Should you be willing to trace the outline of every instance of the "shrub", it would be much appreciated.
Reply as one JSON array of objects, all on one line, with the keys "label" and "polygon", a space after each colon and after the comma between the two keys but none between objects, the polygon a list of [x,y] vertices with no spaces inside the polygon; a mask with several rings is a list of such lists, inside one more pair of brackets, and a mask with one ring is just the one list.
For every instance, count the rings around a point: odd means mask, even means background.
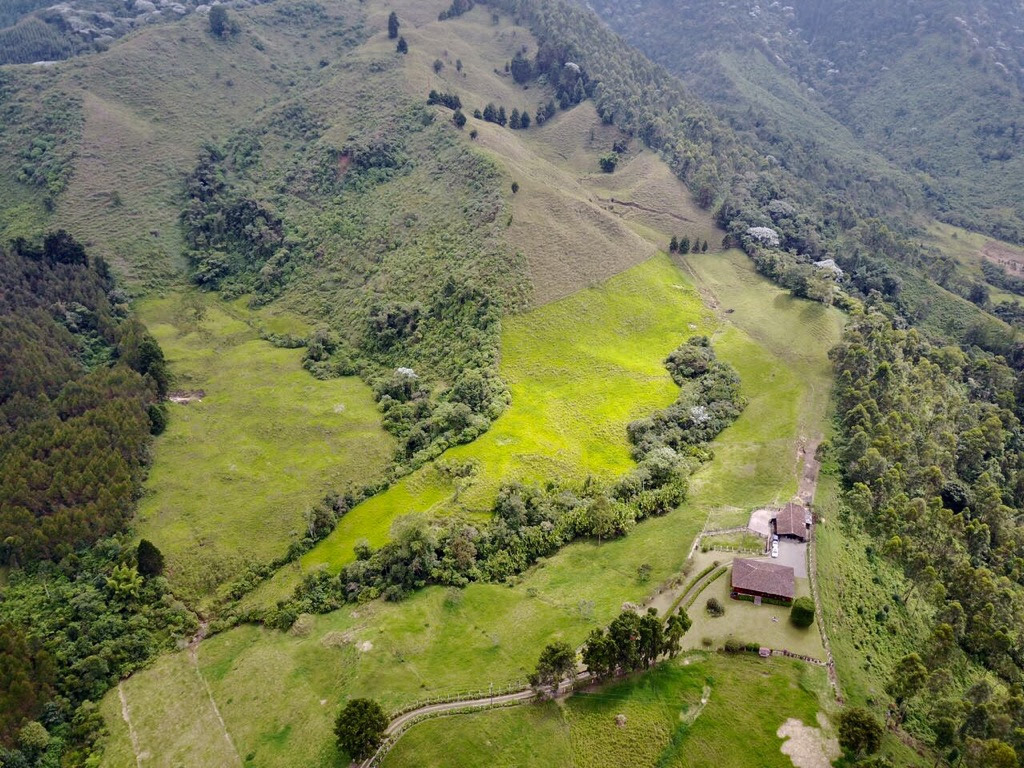
[{"label": "shrub", "polygon": [[707,600],[705,608],[712,617],[719,617],[725,615],[725,608],[717,598],[712,597]]},{"label": "shrub", "polygon": [[141,539],[137,548],[137,568],[139,573],[144,576],[149,577],[158,576],[163,572],[164,566],[164,557],[158,548],[147,539]]},{"label": "shrub", "polygon": [[213,35],[219,38],[225,38],[236,33],[238,29],[237,23],[229,17],[226,7],[222,5],[215,5],[210,10],[208,18],[210,31]]},{"label": "shrub", "polygon": [[637,568],[637,582],[640,584],[646,584],[650,579],[652,568],[650,564],[644,563]]},{"label": "shrub", "polygon": [[815,606],[813,600],[809,597],[804,596],[797,599],[793,604],[790,614],[790,619],[793,625],[800,628],[806,628],[813,624],[815,616]]}]

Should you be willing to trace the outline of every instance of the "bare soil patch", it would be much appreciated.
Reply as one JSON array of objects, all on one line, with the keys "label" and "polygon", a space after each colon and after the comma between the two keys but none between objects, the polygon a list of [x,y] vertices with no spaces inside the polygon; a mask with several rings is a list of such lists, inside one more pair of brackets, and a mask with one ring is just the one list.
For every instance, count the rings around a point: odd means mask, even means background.
[{"label": "bare soil patch", "polygon": [[167,400],[174,403],[186,405],[192,402],[201,402],[206,395],[205,390],[176,390],[168,393]]},{"label": "bare soil patch", "polygon": [[1009,272],[1016,274],[1024,274],[1024,252],[1007,244],[990,240],[985,243],[981,250],[983,258],[1005,268]]},{"label": "bare soil patch", "polygon": [[834,760],[840,756],[841,752],[836,739],[825,735],[823,728],[825,724],[824,719],[819,712],[818,719],[821,727],[806,726],[798,719],[790,718],[778,729],[777,735],[784,740],[780,748],[781,752],[789,757],[796,768],[829,768]]},{"label": "bare soil patch", "polygon": [[778,512],[778,510],[773,508],[763,508],[752,511],[748,527],[753,532],[761,535],[765,537],[770,537],[772,532],[771,527],[771,522]]}]

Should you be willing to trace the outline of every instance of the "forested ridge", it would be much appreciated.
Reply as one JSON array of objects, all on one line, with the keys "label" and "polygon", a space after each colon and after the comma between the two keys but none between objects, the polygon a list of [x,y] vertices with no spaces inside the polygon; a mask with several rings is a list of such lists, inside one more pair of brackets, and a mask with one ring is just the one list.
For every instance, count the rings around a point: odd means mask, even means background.
[{"label": "forested ridge", "polygon": [[[1019,138],[1022,42],[1018,7],[1003,2],[836,2],[813,0],[776,5],[751,2],[728,6],[672,0],[635,4],[607,0],[593,5],[604,19],[647,55],[678,74],[745,138],[819,186],[827,183],[881,213],[886,207],[923,208],[947,221],[1017,242],[1022,233],[1019,192],[1004,176],[1016,173],[1021,158]],[[684,52],[675,44],[680,38],[690,41]]]},{"label": "forested ridge", "polygon": [[[990,739],[1007,743],[1024,755],[1020,687],[1024,677],[1024,535],[1018,523],[1024,497],[1022,408],[1024,392],[1019,376],[1004,360],[976,348],[931,343],[915,329],[898,329],[880,312],[856,313],[841,345],[832,352],[837,375],[836,398],[839,433],[834,445],[844,483],[847,512],[876,536],[878,550],[902,566],[916,593],[933,611],[931,638],[921,652],[901,661],[886,684],[896,703],[893,718],[907,720],[953,759],[964,751],[973,765],[989,765],[978,758]],[[992,671],[1002,684],[987,680],[977,667]]]},{"label": "forested ridge", "polygon": [[160,401],[169,384],[161,350],[138,322],[127,315],[124,296],[117,293],[106,265],[98,259],[90,262],[82,246],[63,233],[55,233],[38,246],[21,241],[0,250],[0,367],[4,372],[0,385],[0,530],[3,562],[15,564],[62,556],[120,530],[130,517],[148,452],[149,436],[164,422]]},{"label": "forested ridge", "polygon": [[94,704],[107,688],[193,626],[193,616],[171,598],[153,563],[139,562],[126,534],[149,457],[150,436],[163,428],[168,376],[161,349],[130,312],[104,261],[91,256],[65,232],[55,232],[38,244],[19,240],[0,248],[0,561],[11,569],[0,600],[0,760],[5,766],[32,765],[80,764],[101,727]]},{"label": "forested ridge", "polygon": [[[678,176],[688,184],[700,204],[715,211],[719,225],[728,232],[727,244],[743,247],[762,273],[798,295],[829,303],[842,300],[843,292],[865,297],[876,290],[905,318],[935,333],[977,343],[1002,354],[1011,346],[1014,334],[981,306],[972,306],[970,286],[953,281],[941,288],[929,266],[935,256],[920,246],[912,216],[918,206],[896,177],[869,163],[850,167],[823,156],[821,147],[814,148],[805,161],[819,165],[813,173],[803,160],[765,141],[699,100],[682,81],[632,48],[603,25],[594,13],[563,0],[491,0],[489,6],[508,12],[531,29],[538,39],[538,50],[532,57],[532,76],[542,83],[563,70],[579,67],[585,75],[586,89],[604,120],[637,137],[660,154]],[[846,273],[839,282],[814,264],[828,257],[836,261]],[[784,142],[794,134],[782,132]]]}]

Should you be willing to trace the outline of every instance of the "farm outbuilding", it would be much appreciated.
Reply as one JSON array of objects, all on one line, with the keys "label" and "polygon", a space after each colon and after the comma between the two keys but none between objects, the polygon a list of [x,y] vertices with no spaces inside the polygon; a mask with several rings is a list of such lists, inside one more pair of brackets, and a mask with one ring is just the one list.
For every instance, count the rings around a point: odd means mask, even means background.
[{"label": "farm outbuilding", "polygon": [[795,573],[792,567],[778,565],[760,560],[737,558],[733,560],[731,583],[731,593],[734,598],[743,595],[755,598],[755,603],[760,598],[769,598],[789,603],[793,600],[795,593]]},{"label": "farm outbuilding", "polygon": [[788,503],[778,513],[772,521],[774,533],[781,538],[789,538],[805,542],[809,539],[810,535],[811,516],[809,510],[800,504]]}]

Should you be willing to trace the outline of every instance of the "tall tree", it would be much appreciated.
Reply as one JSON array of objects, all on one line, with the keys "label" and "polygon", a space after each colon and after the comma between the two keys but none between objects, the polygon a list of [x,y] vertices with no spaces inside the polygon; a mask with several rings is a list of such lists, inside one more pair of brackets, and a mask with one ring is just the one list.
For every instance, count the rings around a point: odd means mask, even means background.
[{"label": "tall tree", "polygon": [[210,8],[208,17],[209,29],[214,36],[221,38],[226,37],[231,28],[231,24],[226,7],[223,5],[215,5]]},{"label": "tall tree", "polygon": [[599,680],[609,675],[614,671],[616,664],[616,646],[604,629],[597,628],[592,630],[584,646],[582,653],[583,661],[591,675]]},{"label": "tall tree", "polygon": [[641,617],[639,624],[639,646],[642,659],[647,666],[654,664],[666,647],[664,632],[664,625],[659,617],[655,608],[649,608],[647,614]]},{"label": "tall tree", "polygon": [[893,697],[901,713],[905,711],[907,701],[912,698],[920,691],[927,679],[928,670],[917,653],[911,653],[900,659],[895,666],[892,672],[886,689]]},{"label": "tall tree", "polygon": [[866,709],[859,707],[853,707],[844,710],[839,714],[838,730],[839,742],[841,747],[857,758],[875,753],[880,747],[883,734],[882,724]]},{"label": "tall tree", "polygon": [[665,641],[666,645],[666,651],[670,657],[674,657],[678,653],[680,644],[683,637],[692,625],[692,621],[683,608],[680,608],[676,613],[670,617],[667,624]]},{"label": "tall tree", "polygon": [[145,577],[151,577],[160,575],[163,571],[164,567],[164,558],[161,552],[153,543],[146,539],[141,539],[137,548],[137,562],[138,572]]},{"label": "tall tree", "polygon": [[574,680],[576,675],[576,653],[570,645],[563,640],[547,645],[540,654],[536,669],[530,679],[531,685],[540,690],[547,688],[553,692],[557,692],[559,685],[565,679]]},{"label": "tall tree", "polygon": [[381,706],[374,700],[359,698],[350,700],[339,713],[335,725],[335,733],[339,748],[356,761],[369,758],[381,744],[388,720]]},{"label": "tall tree", "polygon": [[395,39],[398,37],[400,24],[396,11],[391,11],[388,18],[388,35],[389,39]]}]

